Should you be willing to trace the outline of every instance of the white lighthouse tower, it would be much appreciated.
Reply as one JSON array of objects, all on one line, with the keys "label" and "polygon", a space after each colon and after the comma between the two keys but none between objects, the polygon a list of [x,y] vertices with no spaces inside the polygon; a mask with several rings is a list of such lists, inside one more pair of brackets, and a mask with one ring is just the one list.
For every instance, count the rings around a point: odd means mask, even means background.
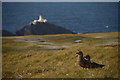
[{"label": "white lighthouse tower", "polygon": [[38,20],[35,20],[31,23],[36,24],[38,22],[40,22],[43,23],[41,22],[46,23],[47,21],[47,19],[42,19],[42,15],[40,15]]},{"label": "white lighthouse tower", "polygon": [[38,21],[41,22],[42,22],[42,15],[40,15]]}]

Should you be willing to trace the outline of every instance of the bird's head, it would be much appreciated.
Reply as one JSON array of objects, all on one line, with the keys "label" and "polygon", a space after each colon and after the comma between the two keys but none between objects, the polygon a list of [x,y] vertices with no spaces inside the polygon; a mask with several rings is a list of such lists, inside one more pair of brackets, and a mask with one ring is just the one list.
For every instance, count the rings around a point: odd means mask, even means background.
[{"label": "bird's head", "polygon": [[87,54],[84,58],[90,59],[90,56],[88,55]]},{"label": "bird's head", "polygon": [[82,55],[83,55],[83,52],[81,51],[80,51],[75,54]]}]

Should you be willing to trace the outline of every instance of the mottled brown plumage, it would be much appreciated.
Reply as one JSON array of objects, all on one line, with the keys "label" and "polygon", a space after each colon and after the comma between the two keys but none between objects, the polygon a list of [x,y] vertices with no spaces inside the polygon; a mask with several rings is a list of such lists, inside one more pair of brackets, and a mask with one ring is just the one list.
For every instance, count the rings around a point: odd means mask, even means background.
[{"label": "mottled brown plumage", "polygon": [[88,60],[83,57],[83,55],[82,51],[75,53],[78,54],[78,62],[81,67],[86,68],[99,68],[99,67],[101,68],[105,65],[98,64],[94,62],[91,62],[90,60],[90,56],[87,56]]},{"label": "mottled brown plumage", "polygon": [[83,58],[86,59],[88,61],[90,61],[90,57],[91,56],[87,55]]}]

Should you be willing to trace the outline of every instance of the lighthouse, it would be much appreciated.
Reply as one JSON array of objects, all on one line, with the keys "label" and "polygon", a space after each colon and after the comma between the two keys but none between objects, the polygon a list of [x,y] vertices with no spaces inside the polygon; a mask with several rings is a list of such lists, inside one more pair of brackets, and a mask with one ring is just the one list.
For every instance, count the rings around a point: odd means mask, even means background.
[{"label": "lighthouse", "polygon": [[40,15],[38,20],[34,20],[32,23],[32,24],[41,23],[46,23],[47,21],[47,19],[43,19],[42,16],[43,15]]},{"label": "lighthouse", "polygon": [[38,21],[42,22],[42,15],[40,15]]},{"label": "lighthouse", "polygon": [[40,15],[38,20],[36,21],[41,22],[45,22],[43,23],[47,22],[47,19],[43,19],[42,16],[43,15]]}]

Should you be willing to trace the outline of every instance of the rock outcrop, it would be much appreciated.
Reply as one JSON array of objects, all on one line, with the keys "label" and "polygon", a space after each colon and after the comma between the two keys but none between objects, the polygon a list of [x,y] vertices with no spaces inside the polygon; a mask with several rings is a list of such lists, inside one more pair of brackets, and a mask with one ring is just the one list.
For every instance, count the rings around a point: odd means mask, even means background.
[{"label": "rock outcrop", "polygon": [[62,27],[57,26],[53,24],[46,22],[47,23],[40,22],[42,23],[37,23],[33,25],[34,24],[30,24],[25,26],[21,29],[17,31],[16,30],[16,35],[20,36],[29,35],[43,35],[56,34],[75,34],[73,32]]},{"label": "rock outcrop", "polygon": [[[0,36],[11,36],[15,36],[15,34],[10,32],[6,30],[0,30],[0,34],[1,32]],[[1,34],[2,34],[3,35],[1,35]]]}]

